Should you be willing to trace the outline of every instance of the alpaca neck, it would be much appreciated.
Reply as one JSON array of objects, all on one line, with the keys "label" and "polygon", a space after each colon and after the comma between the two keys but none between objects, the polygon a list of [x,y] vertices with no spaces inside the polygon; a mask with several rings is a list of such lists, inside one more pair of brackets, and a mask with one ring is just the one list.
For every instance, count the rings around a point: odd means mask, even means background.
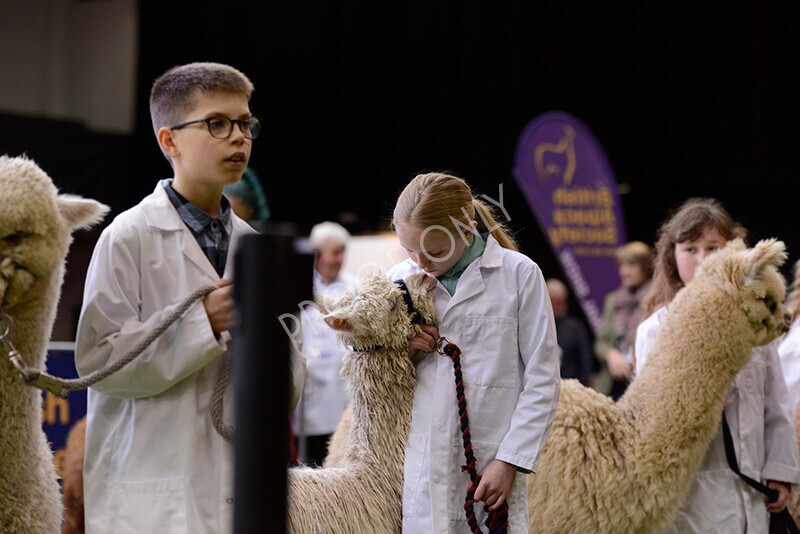
[{"label": "alpaca neck", "polygon": [[[28,291],[24,302],[6,308],[4,312],[11,317],[14,322],[14,330],[11,341],[27,366],[38,369],[42,367],[44,363],[46,347],[49,339],[55,317],[58,294],[62,280],[63,270],[59,267],[49,278],[38,280]],[[3,357],[7,358],[7,347],[3,346],[2,351]]]},{"label": "alpaca neck", "polygon": [[[350,353],[344,372],[349,378],[352,412],[351,428],[346,455],[358,455],[361,460],[372,460],[388,468],[402,470],[402,457],[408,435],[415,382],[413,365],[406,355],[406,350],[395,351],[391,354],[384,353],[392,349],[380,349],[383,354],[367,353]],[[387,460],[401,458],[398,465],[387,466]]]},{"label": "alpaca neck", "polygon": [[[8,359],[8,346],[0,342],[0,368],[2,384],[0,388],[0,456],[3,460],[0,464],[0,486],[13,487],[15,481],[24,480],[30,482],[31,473],[41,469],[40,465],[51,465],[51,459],[45,456],[38,456],[31,453],[38,446],[47,449],[41,427],[42,403],[40,391],[23,383],[18,377],[18,372]],[[26,366],[37,370],[43,368],[47,342],[53,322],[61,278],[58,272],[49,280],[43,280],[29,290],[25,303],[10,306],[3,311],[14,320],[14,330],[11,341]]]},{"label": "alpaca neck", "polygon": [[[8,307],[3,311],[14,321],[14,329],[10,339],[11,343],[20,355],[22,362],[26,367],[38,370],[43,369],[47,344],[55,316],[58,291],[60,287],[62,270],[58,269],[49,279],[42,279],[27,293],[25,302]],[[38,404],[39,391],[24,384],[18,377],[18,372],[9,360],[7,343],[0,343],[0,369],[3,375],[11,378],[0,389],[0,420],[10,420],[25,417],[39,421],[41,416]],[[29,404],[33,407],[21,408]]]},{"label": "alpaca neck", "polygon": [[[692,473],[699,465],[706,449],[717,430],[728,392],[736,375],[749,359],[752,327],[730,297],[717,288],[705,286],[688,288],[675,300],[660,332],[677,334],[671,336],[660,335],[641,372],[618,404],[621,409],[629,411],[636,422],[638,451],[641,459],[653,461],[678,475],[679,467],[669,462],[669,458],[675,458],[677,464]],[[686,322],[692,320],[699,321],[693,324]]]}]

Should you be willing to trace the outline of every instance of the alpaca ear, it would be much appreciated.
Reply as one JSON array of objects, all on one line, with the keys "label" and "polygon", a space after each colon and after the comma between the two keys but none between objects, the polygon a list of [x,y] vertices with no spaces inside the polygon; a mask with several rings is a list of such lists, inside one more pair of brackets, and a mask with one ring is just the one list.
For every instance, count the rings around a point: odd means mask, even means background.
[{"label": "alpaca ear", "polygon": [[314,300],[318,310],[322,315],[326,315],[342,307],[340,304],[341,297],[324,294],[315,294]]},{"label": "alpaca ear", "polygon": [[432,291],[436,286],[436,279],[424,273],[415,273],[406,277],[405,281],[407,285],[417,286],[423,289],[427,292]]},{"label": "alpaca ear", "polygon": [[56,198],[57,205],[61,214],[66,220],[70,228],[74,229],[77,228],[87,229],[102,221],[110,209],[108,206],[94,200],[83,198],[78,196],[62,194]]},{"label": "alpaca ear", "polygon": [[779,266],[783,264],[787,257],[785,244],[781,241],[773,238],[760,241],[751,249],[747,253],[745,261],[745,275],[743,283],[747,285],[753,281],[763,270],[767,265]]},{"label": "alpaca ear", "polygon": [[319,311],[324,316],[323,319],[326,324],[333,329],[339,331],[345,331],[352,332],[353,328],[350,320],[345,316],[344,307],[344,298],[323,294],[317,294],[315,297],[316,304]]},{"label": "alpaca ear", "polygon": [[743,251],[747,248],[744,242],[741,238],[736,238],[727,242],[726,247],[731,250],[738,251]]}]

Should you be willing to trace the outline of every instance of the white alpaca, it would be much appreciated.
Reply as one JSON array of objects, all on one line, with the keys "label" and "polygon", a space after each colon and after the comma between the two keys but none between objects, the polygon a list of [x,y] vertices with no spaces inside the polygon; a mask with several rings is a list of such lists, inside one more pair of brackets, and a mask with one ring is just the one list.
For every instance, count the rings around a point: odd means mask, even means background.
[{"label": "white alpaca", "polygon": [[766,344],[788,328],[789,316],[781,303],[785,296],[785,283],[775,267],[785,259],[784,243],[767,240],[748,250],[739,239],[702,262],[691,283],[675,296],[646,365],[617,404],[572,380],[564,382],[551,434],[541,456],[539,471],[528,478],[530,532],[565,533],[655,533],[663,531],[673,521],[721,420],[726,395],[735,376],[748,361],[752,347]]},{"label": "white alpaca", "polygon": [[[71,230],[76,227],[88,227],[102,219],[109,208],[95,201],[59,194],[50,178],[31,159],[0,156],[0,310],[12,318],[15,326],[10,339],[27,367],[42,370],[63,279],[63,265],[71,239]],[[7,347],[0,341],[0,532],[34,534],[60,532],[62,505],[51,451],[41,428],[41,393],[19,381],[17,369],[9,362]]]},{"label": "white alpaca", "polygon": [[[348,378],[352,412],[352,424],[344,449],[336,467],[290,469],[288,476],[288,531],[297,534],[358,533],[388,534],[400,532],[404,452],[409,430],[413,395],[416,383],[414,367],[407,354],[409,340],[419,331],[420,325],[411,321],[415,313],[410,311],[399,286],[384,276],[368,275],[342,297],[322,296],[319,304],[327,324],[341,332],[340,340],[353,348],[345,357],[342,374]],[[405,280],[415,310],[422,322],[432,323],[436,320],[430,293],[435,282],[420,272]]]}]

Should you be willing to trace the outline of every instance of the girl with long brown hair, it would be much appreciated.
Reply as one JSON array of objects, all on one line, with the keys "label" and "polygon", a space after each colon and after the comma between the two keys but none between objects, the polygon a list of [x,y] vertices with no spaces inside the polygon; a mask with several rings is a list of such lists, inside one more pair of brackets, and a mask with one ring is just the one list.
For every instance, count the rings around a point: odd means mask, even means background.
[{"label": "girl with long brown hair", "polygon": [[[768,531],[768,512],[780,512],[785,508],[792,484],[800,482],[800,471],[797,448],[784,378],[775,342],[752,350],[751,359],[736,377],[726,400],[724,416],[730,428],[740,469],[747,476],[759,480],[780,493],[777,501],[769,502],[758,492],[747,485],[728,465],[722,430],[716,434],[674,523],[669,532],[718,532],[735,533]],[[725,246],[728,240],[745,237],[745,229],[734,221],[718,201],[706,198],[692,198],[683,203],[661,227],[656,246],[655,272],[653,285],[644,303],[646,319],[638,326],[635,344],[635,362],[637,372],[645,365],[671,301],[678,291],[692,280],[696,268],[708,255]],[[709,343],[713,343],[715,332],[708,332]]]}]

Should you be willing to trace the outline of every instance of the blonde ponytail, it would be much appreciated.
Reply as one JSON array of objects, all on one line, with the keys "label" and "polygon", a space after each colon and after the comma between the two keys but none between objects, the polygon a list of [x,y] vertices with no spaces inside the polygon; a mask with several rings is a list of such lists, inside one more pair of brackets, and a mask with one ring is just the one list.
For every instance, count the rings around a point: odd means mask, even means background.
[{"label": "blonde ponytail", "polygon": [[477,217],[479,233],[490,233],[497,241],[500,246],[507,249],[518,251],[518,247],[515,240],[505,226],[497,222],[492,209],[480,200],[473,198],[473,202]]}]

